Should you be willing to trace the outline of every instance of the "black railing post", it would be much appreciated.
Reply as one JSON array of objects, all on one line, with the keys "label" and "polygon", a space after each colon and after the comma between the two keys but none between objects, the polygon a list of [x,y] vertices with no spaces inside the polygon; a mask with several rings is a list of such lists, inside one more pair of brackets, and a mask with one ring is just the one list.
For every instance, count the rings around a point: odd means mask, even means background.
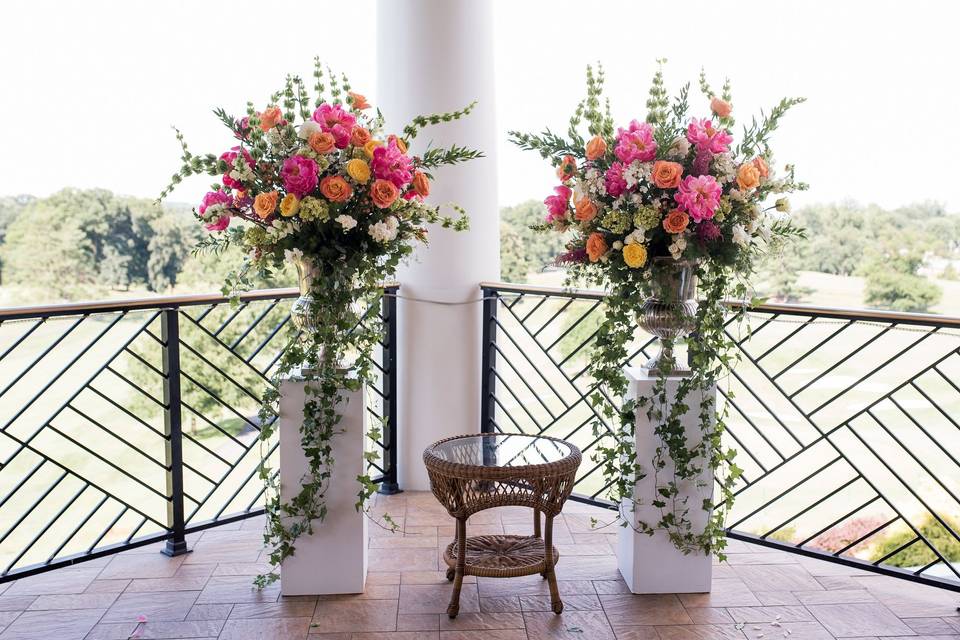
[{"label": "black railing post", "polygon": [[497,327],[496,323],[499,300],[497,291],[489,288],[482,288],[482,345],[481,364],[482,368],[481,377],[481,418],[480,429],[481,433],[493,433],[495,429],[494,419],[495,411],[495,402],[494,398],[496,382],[495,370],[496,366],[496,343]]},{"label": "black railing post", "polygon": [[162,364],[163,377],[164,426],[166,475],[166,493],[168,497],[167,514],[167,524],[173,535],[167,539],[162,553],[171,557],[189,552],[185,538],[185,526],[182,442],[181,390],[180,381],[180,350],[178,308],[163,309],[161,316]]},{"label": "black railing post", "polygon": [[378,490],[380,494],[391,495],[401,492],[397,479],[397,461],[398,457],[397,444],[397,309],[397,287],[391,287],[386,290],[382,301],[385,338],[383,357],[384,416],[387,421],[382,435],[384,448],[384,474]]}]

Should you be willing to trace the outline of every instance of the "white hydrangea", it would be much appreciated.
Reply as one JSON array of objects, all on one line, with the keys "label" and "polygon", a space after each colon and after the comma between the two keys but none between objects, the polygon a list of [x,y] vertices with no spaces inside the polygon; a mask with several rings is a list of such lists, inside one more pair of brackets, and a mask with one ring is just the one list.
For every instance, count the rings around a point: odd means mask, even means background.
[{"label": "white hydrangea", "polygon": [[368,232],[371,237],[378,242],[385,243],[389,242],[395,239],[397,235],[399,227],[399,222],[395,216],[388,216],[384,221],[373,224],[368,227]]},{"label": "white hydrangea", "polygon": [[715,156],[713,160],[713,167],[718,181],[722,183],[728,183],[733,182],[736,177],[736,167],[734,161],[729,153],[723,153]]},{"label": "white hydrangea", "polygon": [[321,130],[320,124],[312,120],[308,120],[299,127],[298,133],[298,137],[303,140],[308,140],[315,133],[319,133]]},{"label": "white hydrangea", "polygon": [[728,194],[730,199],[735,201],[744,202],[745,200],[744,194],[738,189],[735,188],[730,190]]},{"label": "white hydrangea", "polygon": [[745,248],[749,247],[752,239],[751,235],[743,225],[739,224],[734,224],[731,229],[733,242]]},{"label": "white hydrangea", "polygon": [[357,226],[357,220],[351,216],[345,214],[341,214],[334,219],[341,225],[345,231],[349,230]]}]

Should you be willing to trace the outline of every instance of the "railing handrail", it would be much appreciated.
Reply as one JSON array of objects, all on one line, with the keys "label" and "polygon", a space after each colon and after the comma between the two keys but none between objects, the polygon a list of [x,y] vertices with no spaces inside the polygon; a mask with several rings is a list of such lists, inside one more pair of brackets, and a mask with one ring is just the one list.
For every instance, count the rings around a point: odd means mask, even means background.
[{"label": "railing handrail", "polygon": [[[199,293],[138,298],[74,302],[45,305],[25,306],[0,308],[0,321],[34,318],[42,318],[144,310],[210,304],[221,304],[229,302],[230,298],[219,293]],[[299,296],[298,288],[275,288],[248,291],[240,294],[239,299],[243,302],[251,302],[263,300],[291,298]],[[395,289],[400,286],[394,282],[387,282],[383,285],[385,289]]]},{"label": "railing handrail", "polygon": [[[787,315],[810,316],[835,319],[886,322],[902,324],[960,328],[960,317],[926,313],[902,312],[872,309],[861,309],[785,303],[765,303],[760,305],[749,307],[750,311]],[[509,283],[493,281],[484,281],[479,284],[481,289],[493,289],[500,292],[515,293],[543,294],[578,298],[601,299],[607,294],[603,290],[585,289]],[[729,306],[742,306],[740,301],[727,301]]]}]

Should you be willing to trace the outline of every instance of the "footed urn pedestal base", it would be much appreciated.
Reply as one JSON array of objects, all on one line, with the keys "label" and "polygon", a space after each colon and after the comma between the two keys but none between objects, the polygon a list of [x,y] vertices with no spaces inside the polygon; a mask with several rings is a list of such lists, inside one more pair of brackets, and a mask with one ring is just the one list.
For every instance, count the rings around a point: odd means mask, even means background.
[{"label": "footed urn pedestal base", "polygon": [[[358,489],[357,476],[365,474],[363,455],[365,434],[364,414],[366,405],[365,388],[352,392],[346,392],[339,408],[342,418],[331,444],[334,464],[326,495],[327,514],[325,520],[314,524],[314,534],[299,537],[295,542],[295,554],[284,561],[281,567],[281,591],[284,596],[363,593],[367,573],[368,521],[366,516],[355,509]],[[305,382],[292,378],[281,382],[280,389],[279,435],[281,495],[284,502],[290,501],[300,490],[301,480],[309,468],[301,444],[300,428],[303,420],[304,393]]]},{"label": "footed urn pedestal base", "polygon": [[[701,593],[711,591],[712,556],[702,553],[685,554],[674,546],[665,532],[657,531],[652,536],[636,532],[635,527],[638,520],[654,525],[660,518],[660,510],[649,504],[655,495],[654,473],[648,473],[635,487],[635,495],[643,502],[632,511],[627,503],[621,510],[629,526],[619,528],[617,553],[620,572],[633,594],[678,593]],[[689,497],[689,516],[695,531],[704,531],[710,514],[700,508],[704,498],[710,496],[713,490],[713,471],[707,467],[699,479],[706,488],[698,488],[695,481],[686,481],[681,484],[681,494]],[[636,449],[639,463],[648,471],[659,443],[645,410],[638,409],[636,421]],[[629,382],[628,397],[651,396],[657,379],[644,368],[627,368],[625,372]],[[698,415],[703,396],[698,393],[690,393],[684,401],[690,408],[682,419],[686,432],[688,446],[702,438]],[[675,397],[681,377],[672,377],[667,380],[667,397]],[[666,468],[660,472],[661,479],[673,474],[673,465],[668,456]]]}]

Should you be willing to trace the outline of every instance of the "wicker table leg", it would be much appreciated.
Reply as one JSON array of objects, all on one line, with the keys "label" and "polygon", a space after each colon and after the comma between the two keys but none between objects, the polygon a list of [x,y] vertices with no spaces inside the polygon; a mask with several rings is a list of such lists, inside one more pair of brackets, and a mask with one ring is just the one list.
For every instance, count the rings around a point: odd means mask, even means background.
[{"label": "wicker table leg", "polygon": [[545,571],[546,577],[550,591],[551,601],[551,607],[554,613],[558,614],[562,613],[563,607],[563,603],[560,598],[556,579],[553,552],[552,536],[553,534],[553,516],[548,516],[545,520],[544,549]]},{"label": "wicker table leg", "polygon": [[459,602],[466,562],[466,518],[458,518],[456,528],[458,554],[454,577],[453,591],[450,603],[447,611],[449,618],[453,619],[458,615],[459,609]]}]

